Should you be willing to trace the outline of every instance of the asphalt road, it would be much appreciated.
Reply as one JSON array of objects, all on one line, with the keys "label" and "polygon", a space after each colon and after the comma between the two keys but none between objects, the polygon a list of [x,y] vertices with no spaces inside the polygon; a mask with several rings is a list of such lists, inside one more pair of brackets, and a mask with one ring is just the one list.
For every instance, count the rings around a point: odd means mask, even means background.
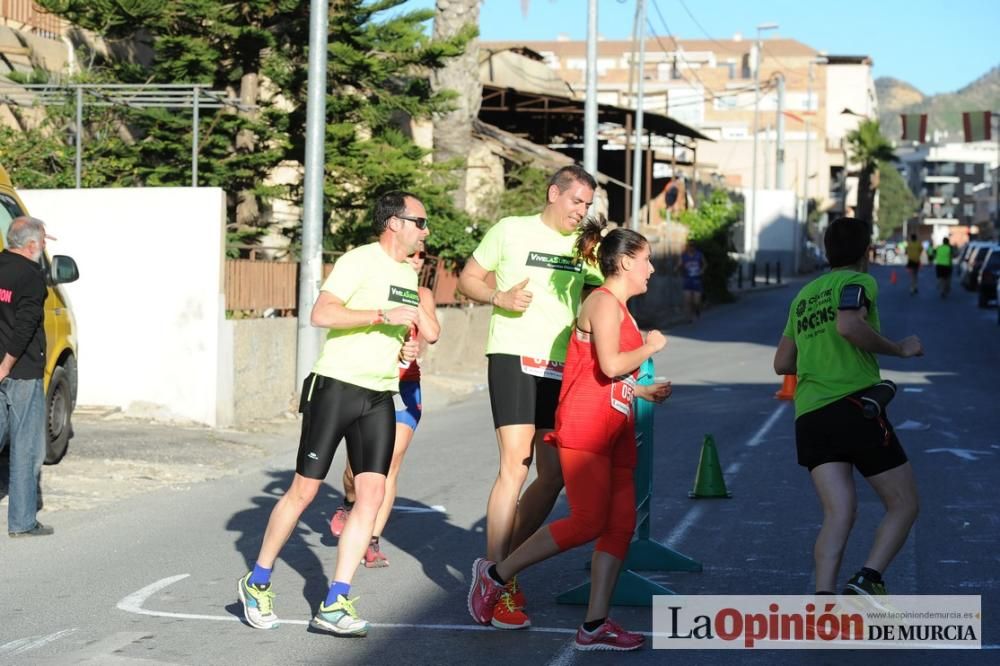
[{"label": "asphalt road", "polygon": [[[0,663],[78,664],[228,664],[238,662],[298,664],[435,664],[706,663],[995,663],[1000,605],[1000,499],[994,489],[1000,470],[1000,419],[997,408],[1000,335],[995,312],[976,309],[973,295],[956,290],[947,301],[938,300],[927,272],[920,295],[907,295],[901,270],[897,286],[889,283],[890,268],[876,268],[884,330],[889,337],[920,334],[928,354],[919,360],[884,359],[884,373],[903,389],[889,411],[916,471],[923,502],[917,526],[886,576],[891,592],[903,594],[982,594],[984,623],[983,652],[703,651],[679,654],[648,649],[628,655],[575,653],[571,639],[584,609],[554,603],[554,595],[585,580],[589,549],[563,554],[522,574],[535,628],[515,634],[472,625],[464,606],[471,561],[483,551],[484,504],[496,469],[495,443],[485,393],[425,416],[404,468],[397,508],[384,537],[390,568],[358,571],[352,593],[360,595],[359,609],[375,625],[366,639],[339,639],[309,631],[306,625],[328,586],[336,545],[327,523],[339,500],[339,473],[334,473],[286,547],[273,575],[282,627],[273,631],[255,631],[241,623],[234,585],[254,559],[270,509],[289,481],[296,442],[294,427],[277,428],[248,437],[143,426],[139,437],[126,426],[81,420],[72,455],[86,457],[88,441],[113,466],[123,441],[169,457],[170,442],[198,465],[220,470],[99,502],[47,511],[55,537],[0,541]],[[669,345],[656,359],[658,373],[674,380],[674,397],[656,413],[652,537],[702,563],[703,572],[648,574],[661,584],[681,594],[805,594],[811,592],[811,547],[822,514],[806,473],[795,464],[792,405],[772,398],[779,383],[769,366],[796,285],[745,296],[735,304],[711,309],[700,322],[668,331]],[[714,436],[732,500],[688,500],[704,435]],[[859,567],[881,509],[873,493],[860,483],[859,516],[845,560],[845,570]],[[614,614],[627,628],[651,630],[649,608],[621,607]]]}]

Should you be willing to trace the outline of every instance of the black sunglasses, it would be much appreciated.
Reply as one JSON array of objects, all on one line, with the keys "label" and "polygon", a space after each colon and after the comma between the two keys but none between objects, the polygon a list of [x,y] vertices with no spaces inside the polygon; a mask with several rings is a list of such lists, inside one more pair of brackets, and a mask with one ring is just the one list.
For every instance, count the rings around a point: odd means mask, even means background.
[{"label": "black sunglasses", "polygon": [[421,251],[417,253],[416,252],[415,257],[418,259],[423,260],[426,258],[427,254],[425,251]]},{"label": "black sunglasses", "polygon": [[428,225],[428,221],[426,217],[420,217],[401,215],[396,215],[397,218],[400,219],[413,222],[416,227],[421,230],[426,229]]}]

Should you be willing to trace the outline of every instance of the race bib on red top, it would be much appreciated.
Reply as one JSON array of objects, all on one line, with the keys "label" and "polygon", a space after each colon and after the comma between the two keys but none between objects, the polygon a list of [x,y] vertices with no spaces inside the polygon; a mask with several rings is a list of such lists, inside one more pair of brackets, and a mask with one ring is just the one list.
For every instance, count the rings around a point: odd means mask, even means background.
[{"label": "race bib on red top", "polygon": [[613,379],[611,385],[611,397],[610,402],[613,409],[622,413],[627,416],[630,416],[635,393],[636,380],[632,375],[624,376],[626,377]]},{"label": "race bib on red top", "polygon": [[523,373],[534,376],[559,380],[563,380],[564,363],[544,359],[521,356],[521,369]]}]

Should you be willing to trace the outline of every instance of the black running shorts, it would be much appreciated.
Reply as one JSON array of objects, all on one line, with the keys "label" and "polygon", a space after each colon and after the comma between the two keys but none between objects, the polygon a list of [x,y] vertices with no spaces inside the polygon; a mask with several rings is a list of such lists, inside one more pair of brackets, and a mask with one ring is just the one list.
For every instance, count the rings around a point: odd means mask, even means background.
[{"label": "black running shorts", "polygon": [[952,274],[952,266],[948,265],[935,265],[936,273],[936,278],[950,278]]},{"label": "black running shorts", "polygon": [[907,462],[907,457],[892,427],[887,418],[869,419],[864,417],[860,405],[854,403],[848,398],[843,398],[814,411],[804,414],[795,420],[795,429],[798,464],[807,467],[810,471],[820,465],[831,462],[847,462],[855,466],[864,477],[870,477],[897,467]]},{"label": "black running shorts", "polygon": [[350,467],[356,473],[373,472],[384,475],[388,472],[394,448],[396,419],[392,392],[372,390],[313,373],[305,379],[301,394],[300,411],[303,415],[302,427],[296,465],[296,473],[311,479],[325,479],[340,441],[345,437]]},{"label": "black running shorts", "polygon": [[522,371],[520,356],[505,354],[489,354],[488,359],[488,381],[492,411],[495,428],[511,425],[532,424],[538,429],[553,429],[555,424],[555,414],[561,387],[561,380],[530,375]]}]

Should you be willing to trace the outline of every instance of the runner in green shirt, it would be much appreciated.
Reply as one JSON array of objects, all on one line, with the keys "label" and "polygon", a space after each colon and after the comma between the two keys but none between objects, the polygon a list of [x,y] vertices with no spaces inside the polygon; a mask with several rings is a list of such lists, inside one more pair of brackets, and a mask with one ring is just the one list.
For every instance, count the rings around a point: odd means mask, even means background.
[{"label": "runner in green shirt", "polygon": [[[591,175],[576,165],[559,169],[549,180],[546,205],[539,215],[505,218],[492,226],[467,263],[460,277],[459,288],[468,298],[493,305],[487,346],[488,378],[492,411],[500,453],[500,468],[487,504],[487,558],[498,562],[542,525],[564,485],[555,447],[541,443],[544,435],[553,429],[567,346],[585,284],[597,286],[602,280],[598,272],[588,268],[573,255],[579,225],[588,212],[597,184]],[[493,626],[517,630],[531,625],[523,610],[524,598],[513,579],[493,614]],[[532,457],[537,457],[537,480],[520,496]],[[496,288],[489,286],[487,278],[491,271],[496,277]]]},{"label": "runner in green shirt", "polygon": [[939,293],[942,299],[947,297],[950,292],[953,256],[953,248],[950,243],[950,239],[945,236],[941,245],[933,249],[933,259],[935,267]]},{"label": "runner in green shirt", "polygon": [[310,626],[341,636],[366,636],[370,624],[359,617],[349,593],[353,575],[366,553],[384,493],[394,447],[395,429],[394,393],[398,392],[398,360],[414,360],[418,352],[418,341],[405,339],[412,325],[430,330],[429,314],[419,307],[417,275],[405,260],[429,234],[424,206],[413,194],[396,191],[381,196],[374,207],[373,225],[378,241],[350,250],[337,261],[311,312],[312,325],[329,329],[320,357],[304,383],[301,396],[302,428],[293,481],[272,509],[254,569],[239,580],[237,589],[248,625],[266,630],[277,627],[270,577],[275,560],[324,481],[341,438],[345,440],[350,465],[354,473],[356,502],[340,537],[333,583]]},{"label": "runner in green shirt", "polygon": [[855,466],[882,499],[886,510],[863,568],[847,582],[843,594],[863,594],[870,599],[887,593],[881,575],[904,543],[917,514],[918,500],[913,471],[884,411],[876,418],[867,418],[855,394],[881,381],[875,354],[910,357],[923,355],[922,343],[913,335],[894,343],[880,333],[876,281],[867,274],[871,226],[854,218],[838,218],[827,229],[824,240],[832,271],[808,283],[793,300],[784,332],[773,360],[777,374],[797,374],[795,433],[798,463],[808,469],[824,510],[824,521],[814,547],[816,594],[834,594],[842,558],[857,508],[853,471]]}]

